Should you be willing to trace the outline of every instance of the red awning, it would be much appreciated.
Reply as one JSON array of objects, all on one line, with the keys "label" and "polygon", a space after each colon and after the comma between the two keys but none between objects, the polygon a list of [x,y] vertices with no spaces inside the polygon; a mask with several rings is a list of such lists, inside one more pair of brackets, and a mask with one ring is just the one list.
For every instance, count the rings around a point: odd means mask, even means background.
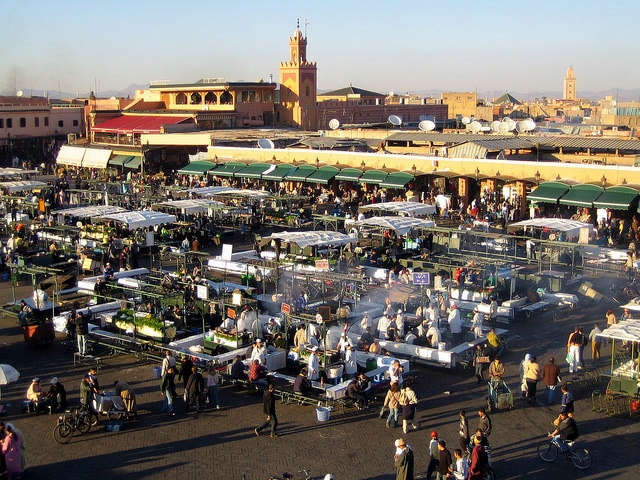
[{"label": "red awning", "polygon": [[138,133],[160,133],[163,125],[172,125],[184,122],[193,118],[191,117],[155,116],[131,115],[124,115],[106,121],[94,126],[92,129],[93,132],[107,133],[127,133],[131,134]]}]

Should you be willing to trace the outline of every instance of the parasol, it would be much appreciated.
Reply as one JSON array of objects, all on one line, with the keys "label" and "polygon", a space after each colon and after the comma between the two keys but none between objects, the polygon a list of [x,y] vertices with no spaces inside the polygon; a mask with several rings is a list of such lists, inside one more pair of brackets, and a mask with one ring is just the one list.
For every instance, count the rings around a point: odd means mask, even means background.
[{"label": "parasol", "polygon": [[[9,384],[18,380],[21,374],[12,366],[7,364],[0,364],[0,386]],[[0,390],[0,400],[1,398],[1,388]]]}]

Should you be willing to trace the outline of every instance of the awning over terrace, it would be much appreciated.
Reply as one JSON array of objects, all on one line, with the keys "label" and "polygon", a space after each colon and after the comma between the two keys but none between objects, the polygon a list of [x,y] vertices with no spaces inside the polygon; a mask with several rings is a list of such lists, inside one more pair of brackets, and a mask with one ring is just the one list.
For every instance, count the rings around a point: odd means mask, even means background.
[{"label": "awning over terrace", "polygon": [[233,177],[236,172],[246,167],[246,164],[241,162],[228,162],[217,167],[211,172],[213,175],[221,177]]},{"label": "awning over terrace", "polygon": [[336,173],[335,179],[341,181],[348,181],[357,182],[359,178],[363,174],[363,170],[355,168],[343,168],[337,175]]},{"label": "awning over terrace", "polygon": [[86,148],[80,147],[75,147],[67,145],[63,145],[60,150],[56,159],[56,163],[69,166],[81,167]]},{"label": "awning over terrace", "polygon": [[555,203],[571,189],[570,185],[560,182],[546,182],[540,184],[536,189],[527,196],[527,199],[533,202],[542,203]]},{"label": "awning over terrace", "polygon": [[255,163],[247,165],[245,168],[238,170],[234,173],[234,177],[238,178],[242,178],[261,179],[264,172],[272,168],[272,165],[267,163]]},{"label": "awning over terrace", "polygon": [[364,172],[362,176],[359,178],[359,182],[362,183],[379,184],[385,180],[388,175],[386,172],[379,170],[369,170]]},{"label": "awning over terrace", "polygon": [[322,166],[306,178],[305,182],[311,183],[328,184],[331,179],[333,179],[340,170],[338,168],[331,166]]},{"label": "awning over terrace", "polygon": [[603,188],[597,185],[587,184],[580,184],[572,187],[570,191],[560,198],[559,203],[563,205],[577,206],[593,208],[593,202],[604,192]]},{"label": "awning over terrace", "polygon": [[102,169],[106,168],[108,163],[111,156],[112,150],[108,149],[86,148],[84,156],[82,160],[82,168],[98,168]]},{"label": "awning over terrace", "polygon": [[393,172],[388,174],[386,178],[380,183],[380,187],[389,188],[397,188],[395,189],[403,188],[410,182],[414,180],[414,175],[404,172]]},{"label": "awning over terrace", "polygon": [[294,165],[286,164],[280,164],[276,165],[275,169],[269,171],[265,173],[263,173],[262,178],[263,180],[280,181],[295,170],[296,167]]},{"label": "awning over terrace", "polygon": [[145,133],[161,133],[163,125],[173,125],[192,120],[192,117],[176,116],[177,117],[162,115],[124,115],[106,121],[92,127],[92,132],[99,133],[117,133],[132,134],[136,133],[140,134]]},{"label": "awning over terrace", "polygon": [[191,175],[201,175],[216,168],[216,164],[212,162],[206,161],[194,161],[177,171],[178,174]]},{"label": "awning over terrace", "polygon": [[317,168],[313,166],[305,165],[301,165],[292,173],[288,175],[285,179],[289,181],[300,181],[304,182],[309,176],[317,170]]},{"label": "awning over terrace", "polygon": [[605,208],[619,210],[627,210],[636,201],[640,195],[640,191],[636,188],[628,186],[615,186],[606,189],[603,194],[598,197],[593,203],[595,208]]}]

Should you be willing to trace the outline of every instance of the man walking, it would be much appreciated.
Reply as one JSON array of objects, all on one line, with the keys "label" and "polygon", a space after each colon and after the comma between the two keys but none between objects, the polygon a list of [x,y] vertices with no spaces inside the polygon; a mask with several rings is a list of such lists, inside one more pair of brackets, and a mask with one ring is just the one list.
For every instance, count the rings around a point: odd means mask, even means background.
[{"label": "man walking", "polygon": [[594,327],[589,334],[589,340],[591,341],[592,361],[594,363],[600,360],[601,339],[598,337],[602,332],[597,322]]},{"label": "man walking", "polygon": [[162,377],[161,388],[161,393],[164,397],[165,401],[165,407],[168,411],[170,416],[175,416],[174,405],[174,401],[177,395],[175,389],[175,371],[176,367],[172,365],[169,365],[166,372]]},{"label": "man walking", "polygon": [[484,408],[479,408],[478,413],[479,417],[478,430],[481,430],[483,435],[488,438],[491,433],[492,429],[492,423],[490,417],[486,413]]},{"label": "man walking", "polygon": [[412,448],[406,444],[404,440],[401,438],[395,441],[396,450],[394,456],[394,463],[396,470],[396,480],[414,480],[414,457]]},{"label": "man walking", "polygon": [[270,425],[271,430],[270,437],[277,437],[277,427],[278,423],[275,405],[276,405],[275,388],[273,384],[270,384],[263,395],[263,411],[266,417],[265,423],[254,429],[256,436],[259,436],[261,431],[265,428]]},{"label": "man walking", "polygon": [[204,391],[204,380],[202,375],[198,370],[197,366],[193,365],[191,370],[192,372],[187,381],[185,386],[185,390],[187,401],[185,407],[185,412],[189,412],[190,408],[195,404],[196,410],[196,416],[202,411],[202,394]]},{"label": "man walking", "polygon": [[542,368],[542,379],[545,385],[545,397],[547,405],[552,405],[554,401],[558,384],[561,383],[560,368],[555,363],[554,357],[550,357],[547,364]]}]

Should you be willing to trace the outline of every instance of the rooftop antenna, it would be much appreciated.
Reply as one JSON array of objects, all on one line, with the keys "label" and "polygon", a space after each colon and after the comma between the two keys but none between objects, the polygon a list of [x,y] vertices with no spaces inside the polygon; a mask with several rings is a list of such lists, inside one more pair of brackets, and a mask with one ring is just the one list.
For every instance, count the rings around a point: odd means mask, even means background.
[{"label": "rooftop antenna", "polygon": [[307,38],[307,27],[310,23],[310,21],[309,20],[305,18],[304,25],[304,37]]}]

